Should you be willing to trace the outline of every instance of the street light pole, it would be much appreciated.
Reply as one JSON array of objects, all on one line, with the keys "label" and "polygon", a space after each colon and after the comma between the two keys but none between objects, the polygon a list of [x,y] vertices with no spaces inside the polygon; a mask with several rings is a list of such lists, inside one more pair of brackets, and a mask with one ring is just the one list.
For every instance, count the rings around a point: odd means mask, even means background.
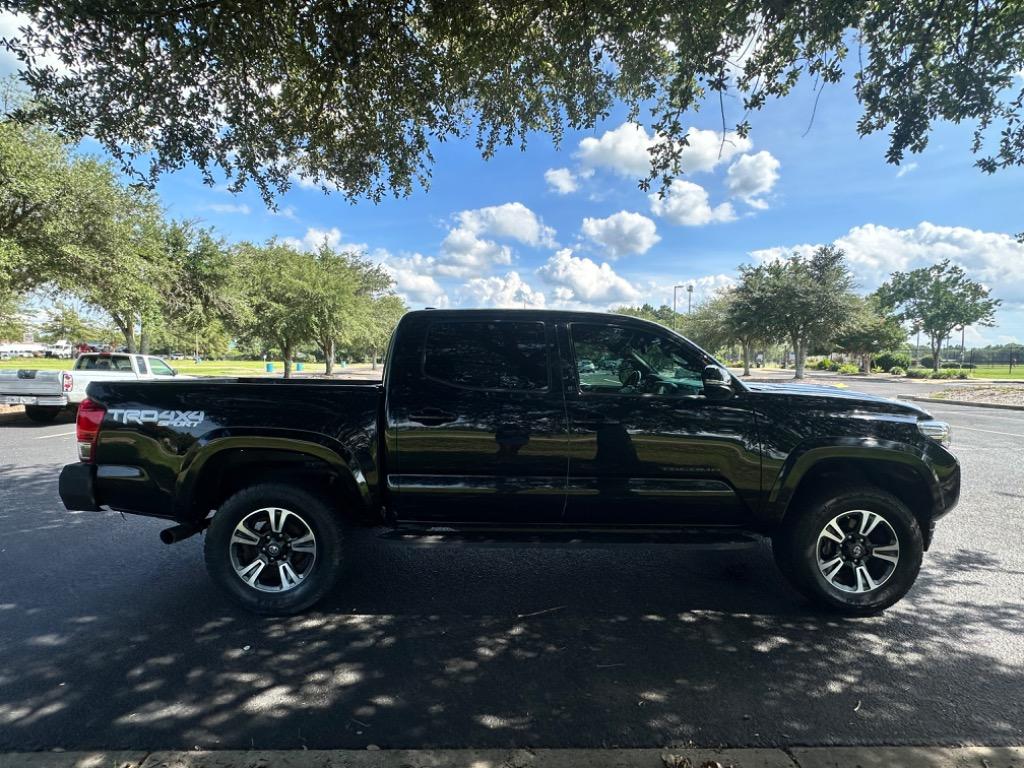
[{"label": "street light pole", "polygon": [[673,325],[676,325],[677,305],[677,293],[678,289],[685,287],[683,284],[673,285],[673,297],[672,301],[673,321]]},{"label": "street light pole", "polygon": [[687,314],[690,314],[692,306],[692,297],[694,286],[691,284],[687,286],[688,298],[688,305]]}]

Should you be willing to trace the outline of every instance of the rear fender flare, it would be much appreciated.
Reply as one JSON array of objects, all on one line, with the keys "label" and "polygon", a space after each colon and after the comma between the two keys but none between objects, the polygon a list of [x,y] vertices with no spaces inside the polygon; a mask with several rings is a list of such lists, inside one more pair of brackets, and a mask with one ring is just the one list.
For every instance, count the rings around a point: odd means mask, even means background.
[{"label": "rear fender flare", "polygon": [[228,430],[224,429],[208,434],[194,444],[184,458],[175,489],[175,513],[178,517],[193,518],[197,515],[204,516],[207,510],[194,510],[193,498],[198,483],[210,461],[228,451],[245,450],[271,450],[301,454],[322,461],[343,476],[351,480],[365,509],[371,509],[375,501],[367,474],[357,457],[345,445],[325,435],[297,430]]}]

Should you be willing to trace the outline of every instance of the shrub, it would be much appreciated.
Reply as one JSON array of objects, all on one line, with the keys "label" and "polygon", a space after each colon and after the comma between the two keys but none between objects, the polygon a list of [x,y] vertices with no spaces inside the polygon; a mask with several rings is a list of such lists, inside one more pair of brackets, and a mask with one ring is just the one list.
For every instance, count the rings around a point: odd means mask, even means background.
[{"label": "shrub", "polygon": [[893,366],[889,371],[891,375],[898,376],[903,376],[907,375],[907,371],[905,368],[898,366]]},{"label": "shrub", "polygon": [[829,358],[820,358],[815,365],[815,369],[825,371],[837,371],[840,367],[839,363]]},{"label": "shrub", "polygon": [[975,364],[969,363],[965,363],[962,365],[956,362],[945,362],[940,365],[940,369],[973,369],[976,367]]},{"label": "shrub", "polygon": [[845,363],[838,367],[838,373],[842,375],[851,375],[856,374],[860,372],[860,368],[856,364],[850,363]]},{"label": "shrub", "polygon": [[948,369],[941,369],[938,371],[930,371],[927,378],[934,379],[968,379],[970,374],[966,370]]},{"label": "shrub", "polygon": [[876,365],[886,371],[890,371],[894,367],[899,367],[905,370],[911,367],[911,359],[909,355],[903,353],[893,352],[882,352],[875,356],[874,360]]},{"label": "shrub", "polygon": [[928,378],[930,373],[927,369],[921,368],[911,368],[906,371],[906,377],[916,379],[921,379]]}]

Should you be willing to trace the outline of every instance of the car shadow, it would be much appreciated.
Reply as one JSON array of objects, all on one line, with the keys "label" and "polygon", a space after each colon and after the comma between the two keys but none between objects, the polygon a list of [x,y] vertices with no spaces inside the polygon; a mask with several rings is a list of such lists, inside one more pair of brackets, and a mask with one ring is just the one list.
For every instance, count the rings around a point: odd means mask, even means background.
[{"label": "car shadow", "polygon": [[7,535],[0,546],[0,750],[66,748],[266,748],[667,746],[685,744],[748,746],[871,743],[1021,743],[1024,673],[1015,641],[1024,630],[1024,605],[992,595],[986,585],[1003,576],[1001,558],[979,549],[931,553],[914,591],[885,615],[856,620],[817,612],[795,595],[774,572],[768,547],[707,551],[678,546],[550,547],[401,546],[364,529],[349,535],[343,579],[334,593],[305,616],[259,618],[237,610],[214,590],[203,571],[201,536],[167,548],[155,539],[162,522],[104,513],[68,515],[56,504],[52,467],[0,469],[0,506]]}]

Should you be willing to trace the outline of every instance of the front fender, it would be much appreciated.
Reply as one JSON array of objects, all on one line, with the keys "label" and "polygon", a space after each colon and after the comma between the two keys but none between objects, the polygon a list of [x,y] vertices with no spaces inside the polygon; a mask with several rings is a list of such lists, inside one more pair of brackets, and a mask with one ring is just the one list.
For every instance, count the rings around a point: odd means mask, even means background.
[{"label": "front fender", "polygon": [[366,456],[361,456],[339,441],[322,434],[300,430],[278,429],[219,429],[205,435],[190,448],[184,457],[175,490],[175,517],[194,517],[193,501],[200,478],[212,460],[228,451],[243,450],[274,450],[302,454],[322,461],[352,481],[365,507],[370,510],[376,503],[372,482],[376,475],[375,468]]},{"label": "front fender", "polygon": [[929,490],[933,509],[939,510],[944,508],[940,481],[927,456],[927,447],[901,442],[868,437],[846,437],[808,440],[798,445],[786,459],[769,493],[767,501],[769,517],[777,521],[781,520],[801,482],[811,470],[822,462],[833,460],[873,462],[896,464],[913,472]]}]

